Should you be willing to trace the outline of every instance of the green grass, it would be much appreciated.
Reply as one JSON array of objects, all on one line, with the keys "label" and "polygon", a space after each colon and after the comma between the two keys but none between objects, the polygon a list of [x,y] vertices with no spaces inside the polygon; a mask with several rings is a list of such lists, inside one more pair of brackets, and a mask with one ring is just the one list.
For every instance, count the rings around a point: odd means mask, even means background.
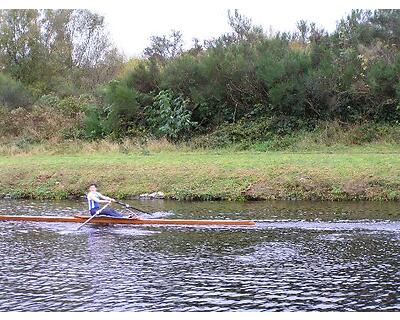
[{"label": "green grass", "polygon": [[94,154],[56,155],[30,155],[0,156],[0,194],[31,198],[65,198],[69,196],[83,194],[89,182],[97,182],[104,193],[119,197],[128,197],[147,192],[162,191],[170,198],[181,199],[200,199],[204,200],[219,199],[234,200],[257,199],[309,199],[332,200],[400,200],[400,159],[398,148],[385,148],[371,146],[363,149],[346,147],[336,151],[328,150],[305,153],[271,152],[233,152],[228,150],[183,152],[175,151],[152,152],[147,156],[139,152],[127,154],[119,153],[114,151]]}]

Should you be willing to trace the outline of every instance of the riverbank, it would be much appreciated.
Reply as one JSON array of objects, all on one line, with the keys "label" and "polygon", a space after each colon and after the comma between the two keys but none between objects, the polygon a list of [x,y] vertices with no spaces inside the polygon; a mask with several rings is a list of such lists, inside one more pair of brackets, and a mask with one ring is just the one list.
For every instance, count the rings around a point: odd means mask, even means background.
[{"label": "riverbank", "polygon": [[398,150],[379,146],[327,149],[309,153],[281,152],[259,152],[251,151],[235,152],[227,150],[213,151],[187,151],[133,152],[128,154],[114,151],[89,154],[23,154],[11,156],[0,156],[0,196],[5,197],[44,199],[61,199],[83,195],[89,182],[97,182],[103,192],[119,198],[132,198],[140,194],[158,191],[164,192],[167,198],[182,200],[252,200],[275,199],[308,200],[400,200],[400,159]]}]

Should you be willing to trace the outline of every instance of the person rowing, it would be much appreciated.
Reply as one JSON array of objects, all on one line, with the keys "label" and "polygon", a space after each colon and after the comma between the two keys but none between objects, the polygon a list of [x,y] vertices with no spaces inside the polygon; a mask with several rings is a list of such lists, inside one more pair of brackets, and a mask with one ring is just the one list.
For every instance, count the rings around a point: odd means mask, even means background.
[{"label": "person rowing", "polygon": [[[89,211],[92,216],[95,215],[98,210],[100,210],[100,204],[111,204],[112,202],[116,202],[116,200],[112,198],[103,195],[99,192],[97,190],[97,185],[92,183],[89,187],[87,196]],[[124,217],[121,213],[109,207],[102,208],[101,215],[120,218]]]}]

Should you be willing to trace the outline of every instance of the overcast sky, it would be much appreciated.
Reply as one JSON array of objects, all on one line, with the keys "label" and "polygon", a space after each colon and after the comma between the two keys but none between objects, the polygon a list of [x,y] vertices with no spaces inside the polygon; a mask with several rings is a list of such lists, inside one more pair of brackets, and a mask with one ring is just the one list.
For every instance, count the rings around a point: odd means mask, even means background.
[{"label": "overcast sky", "polygon": [[310,9],[309,6],[299,5],[298,2],[280,1],[280,5],[271,6],[262,1],[229,1],[223,0],[205,5],[204,1],[189,2],[172,0],[168,0],[157,5],[152,1],[143,2],[137,10],[133,7],[129,10],[124,10],[118,7],[99,9],[94,10],[103,15],[116,45],[128,56],[140,55],[145,47],[149,44],[150,35],[159,35],[169,33],[171,29],[182,31],[186,45],[190,45],[193,38],[196,37],[202,40],[216,37],[229,30],[227,19],[228,9],[239,9],[239,12],[252,19],[254,24],[262,25],[265,30],[272,29],[278,31],[294,31],[297,20],[304,19],[313,21],[331,31],[335,28],[337,20],[351,10],[351,6],[345,5],[328,6]]},{"label": "overcast sky", "polygon": [[229,30],[227,19],[227,11],[237,9],[243,14],[252,19],[254,24],[261,25],[267,31],[271,26],[274,31],[293,31],[298,20],[303,19],[315,22],[329,31],[334,29],[338,20],[354,8],[394,8],[399,6],[398,1],[384,0],[354,0],[318,1],[304,0],[300,1],[278,0],[273,1],[249,0],[186,0],[146,0],[142,1],[122,0],[60,0],[56,1],[48,0],[0,0],[0,7],[5,8],[87,8],[104,16],[109,31],[116,46],[128,57],[140,55],[148,44],[150,36],[167,34],[173,29],[182,31],[187,47],[191,44],[192,39],[196,37],[202,40],[216,37]]}]

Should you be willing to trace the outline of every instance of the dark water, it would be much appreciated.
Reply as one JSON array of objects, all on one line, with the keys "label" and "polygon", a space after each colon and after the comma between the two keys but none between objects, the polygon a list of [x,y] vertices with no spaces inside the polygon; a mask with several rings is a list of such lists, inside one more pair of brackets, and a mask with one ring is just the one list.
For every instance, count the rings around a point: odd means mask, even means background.
[{"label": "dark water", "polygon": [[[256,227],[87,226],[77,233],[77,225],[64,223],[0,222],[0,311],[315,311],[400,311],[400,275],[399,264],[400,242],[400,212],[398,203],[339,203],[283,202],[233,203],[225,202],[197,203],[181,203],[165,201],[129,202],[150,211],[157,211],[156,216],[167,216],[171,218],[212,218],[253,219],[258,221]],[[67,215],[81,211],[84,206],[81,202],[41,202],[0,200],[0,214]]]}]

